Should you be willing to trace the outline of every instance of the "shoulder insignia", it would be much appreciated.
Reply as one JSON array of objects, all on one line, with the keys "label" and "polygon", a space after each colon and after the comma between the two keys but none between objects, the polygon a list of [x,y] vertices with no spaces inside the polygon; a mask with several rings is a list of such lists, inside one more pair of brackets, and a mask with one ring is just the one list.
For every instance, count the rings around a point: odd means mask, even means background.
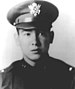
[{"label": "shoulder insignia", "polygon": [[71,67],[69,67],[69,71],[72,71],[73,68]]},{"label": "shoulder insignia", "polygon": [[70,72],[75,70],[75,68],[71,66],[70,66],[68,70],[70,71]]},{"label": "shoulder insignia", "polygon": [[4,71],[4,69],[2,69],[1,71],[0,69],[0,73],[3,73]]},{"label": "shoulder insignia", "polygon": [[0,74],[1,73],[9,72],[13,67],[11,64],[10,66],[4,69],[0,70]]}]

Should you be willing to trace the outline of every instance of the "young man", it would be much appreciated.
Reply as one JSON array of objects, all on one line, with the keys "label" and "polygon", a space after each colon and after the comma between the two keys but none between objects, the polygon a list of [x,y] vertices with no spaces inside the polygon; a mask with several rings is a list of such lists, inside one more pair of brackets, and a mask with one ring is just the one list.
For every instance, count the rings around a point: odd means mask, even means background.
[{"label": "young man", "polygon": [[6,68],[1,74],[2,78],[0,79],[2,80],[1,87],[4,89],[71,89],[72,85],[73,71],[73,67],[57,59],[55,59],[51,57],[49,57],[48,52],[49,46],[53,41],[54,33],[52,30],[51,32],[52,24],[57,18],[59,14],[57,7],[49,2],[36,0],[29,0],[31,1],[24,2],[18,5],[11,9],[8,13],[7,18],[10,23],[15,26],[17,31],[16,40],[18,44],[21,48],[23,53],[23,59],[15,62],[10,65],[10,67]]}]

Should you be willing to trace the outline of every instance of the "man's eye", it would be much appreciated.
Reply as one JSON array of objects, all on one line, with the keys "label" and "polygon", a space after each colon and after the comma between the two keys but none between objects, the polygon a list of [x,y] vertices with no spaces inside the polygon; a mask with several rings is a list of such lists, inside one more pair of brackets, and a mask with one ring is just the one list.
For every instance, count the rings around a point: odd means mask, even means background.
[{"label": "man's eye", "polygon": [[44,32],[40,32],[39,36],[40,35],[41,36],[45,36],[46,34]]},{"label": "man's eye", "polygon": [[30,33],[24,33],[24,35],[29,36],[30,36]]},{"label": "man's eye", "polygon": [[29,33],[25,34],[28,36],[31,34]]}]

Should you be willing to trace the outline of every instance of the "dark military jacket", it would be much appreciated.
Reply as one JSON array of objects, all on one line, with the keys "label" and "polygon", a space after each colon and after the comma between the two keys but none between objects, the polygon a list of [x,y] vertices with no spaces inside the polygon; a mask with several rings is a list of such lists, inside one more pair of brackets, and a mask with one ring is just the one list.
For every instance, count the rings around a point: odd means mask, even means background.
[{"label": "dark military jacket", "polygon": [[34,67],[32,67],[25,62],[24,59],[17,61],[11,64],[10,67],[7,68],[3,71],[2,71],[0,75],[1,79],[0,82],[1,80],[0,86],[1,88],[0,89],[70,89],[72,88],[73,72],[74,68],[71,66],[65,63],[64,62],[57,59],[52,58],[48,56],[45,56],[36,62],[36,66]]}]

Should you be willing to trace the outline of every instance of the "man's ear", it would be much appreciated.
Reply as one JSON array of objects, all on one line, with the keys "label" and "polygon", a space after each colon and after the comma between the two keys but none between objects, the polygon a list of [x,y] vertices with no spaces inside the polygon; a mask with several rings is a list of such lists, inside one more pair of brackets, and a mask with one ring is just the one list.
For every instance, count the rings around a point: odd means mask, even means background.
[{"label": "man's ear", "polygon": [[53,43],[54,35],[54,31],[50,31],[50,43]]},{"label": "man's ear", "polygon": [[18,47],[19,45],[19,38],[17,33],[15,33],[14,36],[15,41],[17,45]]}]

